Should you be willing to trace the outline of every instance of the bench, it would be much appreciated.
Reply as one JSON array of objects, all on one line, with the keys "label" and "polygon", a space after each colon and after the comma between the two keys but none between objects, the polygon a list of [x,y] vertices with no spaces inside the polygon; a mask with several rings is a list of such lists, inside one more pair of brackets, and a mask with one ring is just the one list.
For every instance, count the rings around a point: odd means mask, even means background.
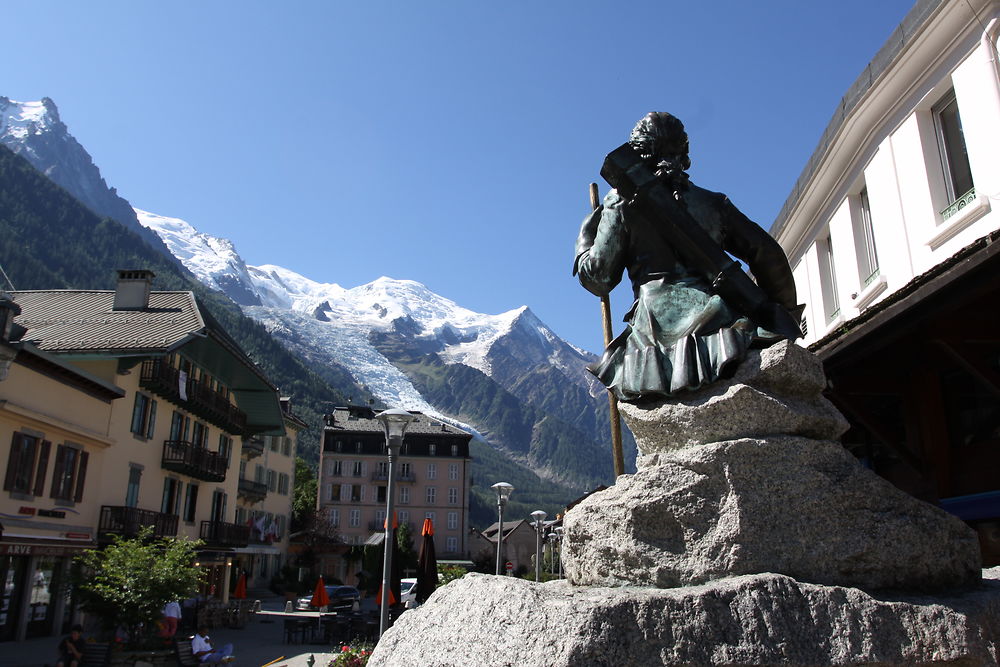
[{"label": "bench", "polygon": [[82,658],[80,662],[81,667],[105,667],[110,664],[111,652],[111,642],[86,642]]},{"label": "bench", "polygon": [[192,642],[190,638],[183,639],[177,638],[174,643],[175,653],[177,660],[178,667],[195,667],[201,664],[199,660],[193,655]]}]

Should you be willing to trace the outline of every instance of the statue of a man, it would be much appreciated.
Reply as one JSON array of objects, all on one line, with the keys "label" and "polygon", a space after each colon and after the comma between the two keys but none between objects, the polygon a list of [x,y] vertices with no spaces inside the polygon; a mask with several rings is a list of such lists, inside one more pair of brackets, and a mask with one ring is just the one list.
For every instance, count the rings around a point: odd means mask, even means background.
[{"label": "statue of a man", "polygon": [[[612,188],[598,208],[584,221],[577,240],[574,270],[583,286],[596,295],[605,296],[618,284],[626,268],[633,287],[635,302],[625,317],[626,330],[611,342],[601,359],[589,368],[619,399],[631,402],[673,396],[682,391],[696,389],[732,373],[751,346],[764,347],[794,334],[778,334],[764,329],[748,312],[741,312],[732,299],[724,299],[717,287],[719,282],[682,251],[663,230],[671,221],[650,215],[650,208],[637,205],[643,191],[624,196]],[[775,240],[742,213],[722,194],[706,190],[691,183],[685,170],[689,168],[688,139],[682,123],[669,113],[655,112],[646,115],[633,129],[628,143],[659,184],[663,184],[697,227],[722,250],[745,261],[771,306],[797,315],[795,286],[786,257]]]}]

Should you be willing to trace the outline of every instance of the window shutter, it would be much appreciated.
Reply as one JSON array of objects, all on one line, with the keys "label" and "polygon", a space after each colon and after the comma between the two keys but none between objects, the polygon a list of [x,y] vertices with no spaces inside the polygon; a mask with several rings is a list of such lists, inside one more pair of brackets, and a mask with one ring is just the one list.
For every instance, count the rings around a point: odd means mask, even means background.
[{"label": "window shutter", "polygon": [[44,484],[51,445],[51,441],[42,441],[41,446],[35,482],[34,496],[44,496]]},{"label": "window shutter", "polygon": [[146,437],[148,439],[152,439],[154,434],[155,426],[157,402],[154,400],[150,400],[149,414],[147,426]]},{"label": "window shutter", "polygon": [[348,484],[341,484],[341,496],[340,500],[343,502],[347,502],[351,500],[352,489],[352,485]]},{"label": "window shutter", "polygon": [[55,498],[60,490],[59,486],[64,474],[64,469],[66,457],[66,447],[63,445],[58,445],[53,473],[53,477],[50,489],[50,497]]},{"label": "window shutter", "polygon": [[360,485],[360,492],[359,498],[362,503],[365,499],[365,485]]},{"label": "window shutter", "polygon": [[82,502],[87,467],[89,455],[86,451],[81,451],[79,455],[79,467],[76,480],[76,485],[74,497],[75,502]]},{"label": "window shutter", "polygon": [[13,433],[4,485],[4,490],[8,491],[13,488],[16,475],[19,466],[22,447],[21,444],[22,434],[18,433]]}]

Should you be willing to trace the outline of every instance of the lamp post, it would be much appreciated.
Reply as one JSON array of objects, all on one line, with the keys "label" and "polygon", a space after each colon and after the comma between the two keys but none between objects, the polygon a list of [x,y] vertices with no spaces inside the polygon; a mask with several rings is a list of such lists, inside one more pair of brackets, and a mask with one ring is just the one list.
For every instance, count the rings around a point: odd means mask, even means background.
[{"label": "lamp post", "polygon": [[563,566],[561,557],[563,545],[564,531],[562,526],[554,528],[557,535],[558,553],[558,571],[559,579],[563,579]]},{"label": "lamp post", "polygon": [[547,516],[547,512],[540,510],[536,510],[530,514],[534,521],[533,525],[536,531],[536,547],[535,570],[535,581],[540,582],[541,566],[542,544],[544,528],[544,521]]},{"label": "lamp post", "polygon": [[503,548],[504,535],[503,524],[503,514],[504,508],[514,488],[512,485],[506,482],[499,482],[491,486],[496,493],[498,506],[498,522],[497,545],[496,572],[496,576],[501,574]]},{"label": "lamp post", "polygon": [[409,424],[415,417],[403,409],[390,409],[377,414],[376,419],[383,425],[388,453],[388,474],[384,547],[384,556],[380,616],[380,638],[388,628],[389,614],[389,598],[393,550],[392,543],[394,536],[393,526],[394,500],[394,469],[397,456],[400,450],[405,433]]},{"label": "lamp post", "polygon": [[549,543],[550,557],[550,575],[555,576],[556,552],[556,547],[558,536],[555,532],[549,532],[546,537]]}]

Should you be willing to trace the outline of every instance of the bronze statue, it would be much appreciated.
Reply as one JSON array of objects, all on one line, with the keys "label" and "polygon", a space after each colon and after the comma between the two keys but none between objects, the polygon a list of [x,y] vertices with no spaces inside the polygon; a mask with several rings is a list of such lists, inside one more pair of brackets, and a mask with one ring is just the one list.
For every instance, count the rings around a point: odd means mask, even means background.
[{"label": "bronze statue", "polygon": [[[776,241],[735,207],[725,195],[700,188],[689,181],[688,139],[682,123],[669,113],[652,112],[637,123],[628,142],[608,155],[601,174],[613,187],[598,208],[584,221],[577,240],[574,270],[585,288],[599,297],[608,294],[618,283],[627,268],[636,301],[625,317],[627,328],[609,344],[600,361],[588,368],[621,400],[633,402],[671,396],[706,385],[733,372],[750,347],[764,347],[783,339],[800,337],[797,319],[803,307],[796,305],[796,291],[787,259]],[[727,253],[744,260],[758,282],[754,284]]]}]

